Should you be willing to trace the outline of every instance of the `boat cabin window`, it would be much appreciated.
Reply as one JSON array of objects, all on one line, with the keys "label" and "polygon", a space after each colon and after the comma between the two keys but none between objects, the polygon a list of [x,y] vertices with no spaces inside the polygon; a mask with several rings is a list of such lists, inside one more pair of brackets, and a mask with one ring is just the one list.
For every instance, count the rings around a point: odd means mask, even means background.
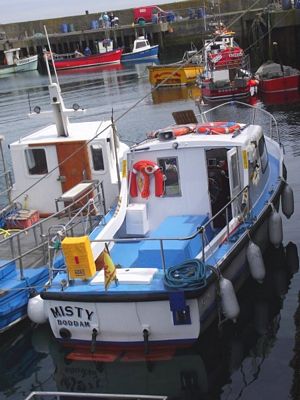
[{"label": "boat cabin window", "polygon": [[262,136],[259,141],[258,143],[258,147],[261,163],[261,168],[263,173],[264,173],[267,167],[268,163],[268,153],[267,153],[265,141],[264,136]]},{"label": "boat cabin window", "polygon": [[48,173],[48,169],[47,165],[46,154],[45,149],[37,148],[28,148],[30,149],[25,149],[25,154],[26,162],[29,174],[32,175],[40,175]]},{"label": "boat cabin window", "polygon": [[96,171],[103,171],[104,169],[104,164],[103,153],[101,145],[97,144],[93,144],[91,147],[92,158],[93,162],[93,169]]},{"label": "boat cabin window", "polygon": [[179,181],[178,162],[177,157],[170,157],[168,158],[159,158],[158,160],[158,164],[160,168],[161,168],[165,178],[165,191],[164,195],[167,196],[180,196],[181,194]]},{"label": "boat cabin window", "polygon": [[136,49],[142,48],[150,44],[149,43],[149,42],[145,40],[146,41],[141,41],[136,43]]},{"label": "boat cabin window", "polygon": [[238,190],[240,186],[239,174],[238,155],[237,153],[236,153],[231,156],[231,164],[232,182],[232,191]]}]

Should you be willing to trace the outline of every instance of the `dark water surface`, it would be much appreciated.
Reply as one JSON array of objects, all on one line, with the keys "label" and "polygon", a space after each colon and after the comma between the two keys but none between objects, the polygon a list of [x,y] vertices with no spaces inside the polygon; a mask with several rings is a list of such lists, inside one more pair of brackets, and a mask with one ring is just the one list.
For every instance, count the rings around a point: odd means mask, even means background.
[{"label": "dark water surface", "polygon": [[[295,212],[289,221],[283,216],[284,240],[282,249],[270,248],[265,259],[268,269],[267,278],[262,286],[250,280],[240,293],[241,315],[237,324],[225,324],[220,332],[215,324],[192,349],[171,352],[167,349],[160,359],[131,361],[128,354],[120,354],[116,361],[108,358],[106,362],[84,361],[69,361],[60,347],[55,343],[47,326],[32,327],[28,321],[0,337],[0,399],[23,399],[33,390],[52,390],[92,392],[155,394],[168,395],[173,399],[198,399],[215,400],[252,399],[295,400],[300,398],[300,308],[299,297],[300,281],[297,262],[293,261],[300,244],[299,226],[300,182],[300,102],[285,98],[282,104],[268,105],[269,99],[258,102],[258,106],[272,112],[278,122],[285,151],[288,180],[294,191],[295,203]],[[109,119],[113,110],[121,139],[130,143],[143,139],[146,133],[173,123],[171,112],[191,108],[196,110],[193,98],[198,95],[197,90],[182,88],[165,89],[151,94],[146,65],[140,64],[129,68],[110,69],[59,75],[66,106],[71,107],[75,102],[87,110],[73,116],[79,120],[94,120]],[[9,165],[10,161],[7,144],[52,121],[49,113],[29,118],[26,113],[36,105],[40,105],[43,111],[49,110],[48,78],[34,72],[0,79],[0,134],[5,136],[4,150]]]}]

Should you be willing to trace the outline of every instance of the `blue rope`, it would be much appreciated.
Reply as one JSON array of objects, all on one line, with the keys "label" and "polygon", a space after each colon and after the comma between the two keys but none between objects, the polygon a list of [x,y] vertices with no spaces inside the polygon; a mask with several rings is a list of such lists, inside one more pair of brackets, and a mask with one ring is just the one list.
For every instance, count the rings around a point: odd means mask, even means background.
[{"label": "blue rope", "polygon": [[13,208],[5,212],[0,215],[0,228],[2,228],[6,225],[7,219],[8,218],[12,217],[18,214],[18,206],[14,206]]},{"label": "blue rope", "polygon": [[205,264],[201,261],[197,259],[190,259],[181,264],[170,267],[166,270],[164,279],[164,283],[166,287],[173,289],[180,289],[191,290],[200,288],[206,285],[206,268]]}]

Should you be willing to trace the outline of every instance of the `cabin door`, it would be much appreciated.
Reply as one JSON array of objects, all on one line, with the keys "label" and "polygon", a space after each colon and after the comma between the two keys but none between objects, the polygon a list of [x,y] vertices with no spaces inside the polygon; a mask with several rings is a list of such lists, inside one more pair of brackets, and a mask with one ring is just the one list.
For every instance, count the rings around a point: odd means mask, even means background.
[{"label": "cabin door", "polygon": [[[231,148],[227,153],[228,173],[230,188],[230,195],[231,199],[237,196],[241,189],[241,183],[239,165],[239,161],[238,157],[237,148]],[[232,206],[232,215],[235,216],[240,214],[241,204],[241,195],[237,200],[233,201]]]},{"label": "cabin door", "polygon": [[59,180],[62,186],[62,191],[63,193],[70,189],[83,180],[91,180],[91,172],[88,155],[87,148],[85,141],[72,141],[74,142],[62,143],[57,143],[56,145],[58,162],[59,164]]}]

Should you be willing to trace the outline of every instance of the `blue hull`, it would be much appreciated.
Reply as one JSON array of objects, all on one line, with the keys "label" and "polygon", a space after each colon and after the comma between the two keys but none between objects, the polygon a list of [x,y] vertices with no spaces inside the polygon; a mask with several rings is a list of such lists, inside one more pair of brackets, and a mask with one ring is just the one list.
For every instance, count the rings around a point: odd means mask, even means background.
[{"label": "blue hull", "polygon": [[137,52],[123,53],[121,57],[121,62],[130,62],[142,60],[158,58],[158,54],[159,46],[157,45],[148,49],[139,51]]},{"label": "blue hull", "polygon": [[0,281],[2,293],[0,301],[0,333],[3,332],[19,321],[27,316],[27,306],[33,287],[38,294],[44,289],[44,285],[49,278],[48,266],[44,266],[37,268],[29,268],[24,270],[24,280],[20,279],[18,272],[17,273],[15,262],[9,262],[5,260],[0,260]]}]

